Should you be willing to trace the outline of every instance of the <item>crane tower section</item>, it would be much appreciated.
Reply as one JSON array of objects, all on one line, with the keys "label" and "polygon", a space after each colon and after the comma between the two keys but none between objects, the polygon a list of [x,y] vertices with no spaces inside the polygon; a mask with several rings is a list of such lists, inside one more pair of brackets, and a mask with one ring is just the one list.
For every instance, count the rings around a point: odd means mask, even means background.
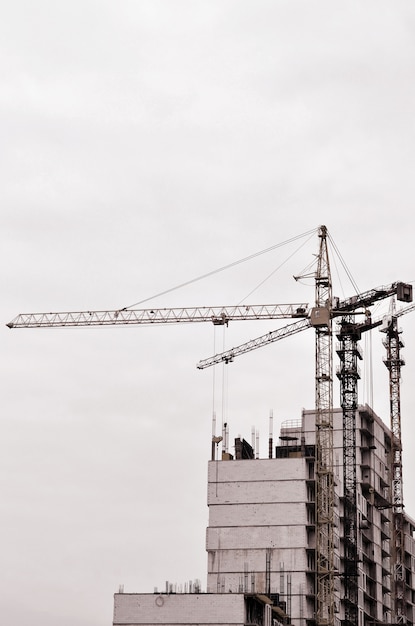
[{"label": "crane tower section", "polygon": [[357,483],[356,460],[356,412],[358,404],[358,379],[360,378],[358,360],[363,358],[358,345],[361,335],[358,325],[354,323],[352,315],[342,317],[337,336],[339,343],[336,348],[337,353],[340,358],[340,365],[337,373],[340,380],[340,391],[343,422],[343,447],[344,525],[344,626],[356,626],[358,618],[358,547],[357,524]]},{"label": "crane tower section", "polygon": [[401,357],[400,350],[403,346],[397,321],[397,317],[393,312],[389,319],[385,330],[386,336],[384,342],[386,349],[386,357],[384,361],[389,373],[390,405],[390,414],[392,438],[391,445],[391,466],[392,472],[391,489],[393,518],[392,535],[393,589],[395,620],[396,624],[406,624],[406,609],[405,553],[403,488],[402,463],[401,413],[400,406],[400,388],[401,368],[405,363]]},{"label": "crane tower section", "polygon": [[320,242],[317,271],[315,282],[315,307],[311,312],[311,323],[316,329],[315,363],[316,449],[316,551],[316,626],[334,626],[334,537],[333,533],[334,517],[333,438],[332,361],[331,305],[332,301],[332,287],[327,244],[327,228],[321,225],[319,232]]}]

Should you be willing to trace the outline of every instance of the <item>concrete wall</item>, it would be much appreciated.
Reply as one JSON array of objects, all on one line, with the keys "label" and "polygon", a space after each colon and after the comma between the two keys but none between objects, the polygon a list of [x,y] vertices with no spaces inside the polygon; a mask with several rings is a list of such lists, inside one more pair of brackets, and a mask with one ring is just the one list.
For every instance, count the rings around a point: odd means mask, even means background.
[{"label": "concrete wall", "polygon": [[[231,502],[235,504],[240,503],[271,503],[285,499],[291,502],[304,502],[305,496],[304,474],[301,480],[295,478],[282,480],[273,480],[262,478],[257,482],[252,476],[252,468],[242,468],[251,470],[251,481],[247,477],[232,481],[210,483],[208,491],[208,505],[221,504]],[[258,474],[262,476],[263,465],[260,460],[244,461],[244,462],[259,466],[259,470]],[[280,459],[274,460],[274,464],[279,464]],[[298,459],[283,459],[287,462]],[[277,475],[278,468],[273,469]]]},{"label": "concrete wall", "polygon": [[149,626],[155,624],[182,626],[196,624],[200,626],[209,625],[232,626],[243,626],[245,619],[245,604],[243,594],[114,594],[114,626]]},{"label": "concrete wall", "polygon": [[223,461],[213,461],[209,463],[208,482],[209,524],[206,543],[208,554],[208,592],[236,593],[241,591],[263,593],[267,592],[267,550],[269,558],[271,593],[281,593],[283,599],[287,600],[289,580],[292,605],[292,614],[297,616],[296,624],[300,623],[300,594],[306,589],[307,547],[307,485],[305,480],[307,465],[305,458],[276,458]]},{"label": "concrete wall", "polygon": [[300,525],[296,526],[281,525],[279,526],[263,526],[235,527],[207,528],[207,544],[206,546],[208,551],[221,549],[236,550],[238,549],[249,550],[272,548],[290,549],[293,548],[305,548],[306,544],[306,535],[304,526]]},{"label": "concrete wall", "polygon": [[209,483],[256,481],[262,482],[267,481],[276,481],[280,482],[304,479],[304,459],[295,459],[264,459],[221,461],[210,461],[208,465],[208,479]]},{"label": "concrete wall", "polygon": [[209,525],[215,527],[244,526],[276,526],[305,524],[306,520],[306,514],[304,501],[299,503],[280,503],[234,504],[234,503],[224,506],[210,506]]}]

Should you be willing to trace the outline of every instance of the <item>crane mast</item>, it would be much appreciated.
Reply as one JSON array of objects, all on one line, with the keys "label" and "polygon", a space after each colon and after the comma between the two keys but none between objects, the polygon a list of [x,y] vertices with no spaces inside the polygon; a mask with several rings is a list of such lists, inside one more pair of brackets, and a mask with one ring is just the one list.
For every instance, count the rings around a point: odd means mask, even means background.
[{"label": "crane mast", "polygon": [[391,488],[393,521],[392,528],[392,577],[394,604],[393,609],[395,614],[394,619],[397,624],[406,624],[406,607],[405,550],[402,460],[401,418],[400,401],[400,388],[401,368],[405,363],[400,354],[403,344],[398,327],[397,317],[393,309],[386,331],[386,336],[384,342],[386,349],[386,357],[384,361],[389,373],[390,409],[391,433],[391,465],[392,473]]},{"label": "crane mast", "polygon": [[344,588],[344,626],[356,626],[358,619],[358,570],[357,517],[357,486],[356,463],[356,412],[358,404],[358,379],[360,378],[357,360],[363,358],[357,342],[361,337],[361,331],[350,314],[341,319],[337,336],[339,343],[335,350],[340,358],[338,374],[340,381],[340,392],[343,426],[343,488],[344,546],[344,568],[343,572]]},{"label": "crane mast", "polygon": [[334,626],[334,537],[333,533],[334,517],[333,438],[332,357],[331,307],[332,299],[332,287],[327,244],[327,228],[321,225],[319,232],[320,241],[317,271],[315,282],[315,307],[311,313],[311,322],[315,329],[315,398],[316,460],[315,464],[316,486],[316,598],[315,606],[317,626]]}]

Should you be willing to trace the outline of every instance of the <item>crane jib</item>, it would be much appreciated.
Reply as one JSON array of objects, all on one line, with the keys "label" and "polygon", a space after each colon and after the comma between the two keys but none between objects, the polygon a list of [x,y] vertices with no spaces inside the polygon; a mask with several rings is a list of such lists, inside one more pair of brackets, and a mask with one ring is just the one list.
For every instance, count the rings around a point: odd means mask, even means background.
[{"label": "crane jib", "polygon": [[[86,326],[143,325],[174,323],[210,322],[216,325],[226,325],[229,321],[246,320],[257,320],[295,318],[308,318],[311,314],[313,325],[317,326],[328,322],[321,317],[322,307],[315,308],[310,311],[308,303],[291,304],[245,305],[210,307],[130,309],[95,311],[37,313],[20,314],[6,325],[10,328],[75,327]],[[396,282],[389,285],[376,288],[344,300],[335,298],[331,308],[331,315],[336,316],[348,311],[354,311],[359,308],[371,306],[375,302],[396,294],[397,299],[407,303],[412,302],[412,285],[401,282]]]},{"label": "crane jib", "polygon": [[156,324],[202,322],[210,322],[216,325],[224,325],[230,321],[245,320],[258,320],[296,318],[306,318],[309,313],[309,307],[307,303],[299,303],[295,304],[241,305],[232,306],[148,309],[127,309],[107,311],[89,311],[21,314],[6,325],[10,328],[24,328],[98,326],[134,325],[139,324],[147,325]]}]

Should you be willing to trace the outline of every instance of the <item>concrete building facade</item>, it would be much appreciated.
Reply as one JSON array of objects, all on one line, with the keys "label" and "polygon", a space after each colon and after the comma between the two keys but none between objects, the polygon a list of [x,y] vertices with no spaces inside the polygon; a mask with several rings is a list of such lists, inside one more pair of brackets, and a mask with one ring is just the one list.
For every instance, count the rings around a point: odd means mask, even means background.
[{"label": "concrete building facade", "polygon": [[148,626],[152,624],[161,624],[165,626],[175,626],[197,624],[201,626],[243,626],[248,623],[260,626],[273,626],[284,623],[285,615],[273,602],[270,598],[256,594],[231,594],[190,593],[186,594],[116,594],[114,608],[114,625],[121,626]]},{"label": "concrete building facade", "polygon": [[[209,461],[208,476],[209,524],[206,538],[207,560],[207,594],[160,594],[116,594],[115,599],[114,626],[142,624],[251,624],[275,626],[279,623],[300,626],[313,626],[315,617],[315,412],[303,410],[301,420],[283,423],[278,444],[273,450],[272,458],[258,459],[245,441],[235,440],[235,454],[223,453],[221,458]],[[393,623],[393,576],[391,570],[392,511],[391,504],[391,434],[389,429],[366,404],[358,408],[356,415],[357,512],[358,522],[358,626]],[[342,461],[343,457],[342,410],[336,409],[333,416],[335,479],[334,549],[335,583],[335,623],[340,626],[344,618],[342,566],[343,506]],[[415,522],[405,514],[405,617],[407,626],[413,626],[415,619]]]}]

